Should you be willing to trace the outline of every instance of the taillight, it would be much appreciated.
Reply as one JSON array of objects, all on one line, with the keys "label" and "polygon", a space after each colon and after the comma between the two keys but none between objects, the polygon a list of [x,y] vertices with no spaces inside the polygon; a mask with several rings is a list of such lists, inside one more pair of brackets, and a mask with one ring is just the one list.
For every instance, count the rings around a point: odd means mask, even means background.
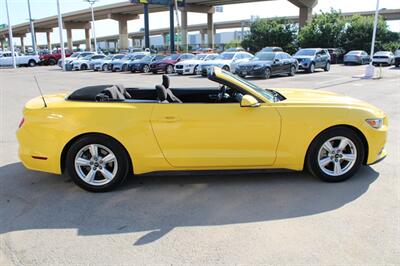
[{"label": "taillight", "polygon": [[26,119],[22,118],[19,124],[19,128],[21,128],[23,125],[25,121],[25,120]]}]

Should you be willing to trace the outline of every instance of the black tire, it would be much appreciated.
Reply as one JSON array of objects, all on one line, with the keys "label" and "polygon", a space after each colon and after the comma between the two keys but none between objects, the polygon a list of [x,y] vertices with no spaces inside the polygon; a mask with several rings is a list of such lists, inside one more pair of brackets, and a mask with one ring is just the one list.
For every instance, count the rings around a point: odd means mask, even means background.
[{"label": "black tire", "polygon": [[226,65],[222,67],[222,69],[228,72],[230,71],[230,70],[229,66]]},{"label": "black tire", "polygon": [[154,70],[152,72],[153,74],[157,74],[158,72]]},{"label": "black tire", "polygon": [[194,75],[197,75],[198,69],[198,65],[196,65],[193,72]]},{"label": "black tire", "polygon": [[28,61],[28,66],[31,67],[35,67],[36,65],[36,61],[32,59]]},{"label": "black tire", "polygon": [[108,64],[104,64],[102,67],[103,72],[104,71],[107,71],[108,69]]},{"label": "black tire", "polygon": [[127,71],[127,65],[123,65],[121,69],[121,72],[123,72]]},{"label": "black tire", "polygon": [[269,79],[271,76],[271,69],[267,67],[264,72],[262,78],[267,79]]},{"label": "black tire", "polygon": [[86,64],[82,64],[80,70],[87,70],[87,65]]},{"label": "black tire", "polygon": [[174,72],[174,68],[173,65],[167,65],[166,69],[165,70],[166,74],[172,74]]},{"label": "black tire", "polygon": [[[334,127],[336,128],[329,129],[323,132],[313,140],[308,150],[306,160],[306,166],[309,172],[316,177],[317,177],[326,182],[340,182],[344,181],[348,179],[355,174],[363,162],[365,153],[365,149],[361,137],[358,133],[353,130],[349,128],[343,127]],[[344,137],[352,141],[355,146],[356,152],[356,158],[354,164],[345,172],[341,175],[330,175],[324,172],[319,165],[318,158],[320,150],[325,142],[336,137]],[[342,164],[341,159],[339,158],[339,163]],[[332,156],[331,158],[335,159],[336,157]],[[334,162],[332,162],[333,167]]]},{"label": "black tire", "polygon": [[49,65],[52,66],[57,64],[56,60],[52,58],[50,59],[49,60]]},{"label": "black tire", "polygon": [[326,72],[330,71],[330,62],[328,61],[325,66],[324,69],[325,73]]},{"label": "black tire", "polygon": [[307,70],[308,73],[314,73],[315,69],[315,63],[311,63],[308,69]]},{"label": "black tire", "polygon": [[395,64],[395,67],[399,67],[400,65],[400,64]]},{"label": "black tire", "polygon": [[[121,144],[113,139],[109,137],[104,136],[95,134],[91,134],[82,137],[75,141],[68,150],[65,163],[67,172],[71,178],[74,183],[85,190],[92,192],[106,192],[111,190],[123,183],[126,179],[129,173],[130,168],[131,170],[129,156]],[[93,185],[89,184],[81,179],[76,171],[75,166],[75,158],[80,150],[84,147],[91,144],[99,144],[106,147],[113,152],[116,158],[118,166],[115,177],[108,183],[103,185]]]},{"label": "black tire", "polygon": [[296,72],[296,66],[292,65],[290,68],[290,70],[288,74],[290,76],[295,76]]}]

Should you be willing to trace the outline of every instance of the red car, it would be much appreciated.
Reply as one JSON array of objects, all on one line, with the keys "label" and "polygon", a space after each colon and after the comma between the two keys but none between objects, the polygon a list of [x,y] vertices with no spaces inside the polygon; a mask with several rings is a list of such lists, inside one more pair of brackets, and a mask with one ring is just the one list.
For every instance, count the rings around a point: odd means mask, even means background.
[{"label": "red car", "polygon": [[174,65],[179,62],[182,61],[192,59],[195,57],[193,54],[188,53],[184,53],[182,54],[173,54],[164,58],[164,59],[154,62],[150,65],[150,71],[154,74],[158,73],[159,72],[163,72],[169,74],[173,73],[174,71]]},{"label": "red car", "polygon": [[[40,64],[43,65],[56,65],[59,60],[60,58],[61,60],[61,50],[56,50],[58,51],[53,51],[52,53],[46,52],[40,54]],[[73,52],[67,49],[66,48],[65,53],[66,57],[69,57],[72,53]]]}]

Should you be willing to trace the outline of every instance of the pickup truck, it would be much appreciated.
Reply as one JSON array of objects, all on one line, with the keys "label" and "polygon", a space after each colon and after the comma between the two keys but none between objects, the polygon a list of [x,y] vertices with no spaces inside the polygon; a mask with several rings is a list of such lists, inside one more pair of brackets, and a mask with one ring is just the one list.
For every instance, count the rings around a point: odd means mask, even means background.
[{"label": "pickup truck", "polygon": [[[40,64],[43,65],[56,65],[61,58],[61,52],[60,50],[56,50],[51,53],[47,52],[42,52],[40,55]],[[70,50],[66,49],[65,52],[65,56],[68,57],[73,53]]]},{"label": "pickup truck", "polygon": [[[37,65],[40,61],[39,56],[37,55],[25,55],[15,52],[16,65],[19,66],[28,66],[33,67]],[[9,66],[13,65],[12,54],[13,53],[6,51],[8,52],[4,52],[0,53],[0,66]]]}]

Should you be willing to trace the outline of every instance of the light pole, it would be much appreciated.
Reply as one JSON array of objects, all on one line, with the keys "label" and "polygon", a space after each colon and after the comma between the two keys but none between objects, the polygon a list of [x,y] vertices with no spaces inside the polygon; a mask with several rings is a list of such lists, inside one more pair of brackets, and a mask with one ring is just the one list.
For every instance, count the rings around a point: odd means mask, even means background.
[{"label": "light pole", "polygon": [[8,4],[8,0],[5,0],[6,5],[6,9],[8,24],[9,34],[8,39],[9,37],[9,41],[11,48],[12,58],[13,64],[13,68],[16,68],[16,61],[14,47],[13,40],[12,27],[10,21],[9,11]]},{"label": "light pole", "polygon": [[95,22],[93,6],[98,0],[83,0],[89,3],[90,4],[92,20],[92,26],[93,30],[92,31],[94,42],[94,52],[97,52],[97,43],[95,29]]},{"label": "light pole", "polygon": [[370,55],[371,59],[369,64],[366,68],[365,73],[365,78],[371,78],[374,76],[375,68],[372,63],[372,60],[374,52],[376,35],[378,21],[379,9],[379,0],[377,0],[376,7],[375,15],[374,20],[373,32],[372,37],[371,48]]},{"label": "light pole", "polygon": [[32,47],[34,52],[36,52],[37,48],[36,46],[36,42],[34,26],[34,22],[31,15],[30,0],[27,0],[28,4],[29,19],[30,23],[30,27],[32,42]]},{"label": "light pole", "polygon": [[63,31],[62,16],[60,11],[60,7],[59,0],[57,0],[57,6],[58,18],[59,34],[61,50],[62,63],[62,67],[64,71],[65,69],[65,50],[63,38]]}]

